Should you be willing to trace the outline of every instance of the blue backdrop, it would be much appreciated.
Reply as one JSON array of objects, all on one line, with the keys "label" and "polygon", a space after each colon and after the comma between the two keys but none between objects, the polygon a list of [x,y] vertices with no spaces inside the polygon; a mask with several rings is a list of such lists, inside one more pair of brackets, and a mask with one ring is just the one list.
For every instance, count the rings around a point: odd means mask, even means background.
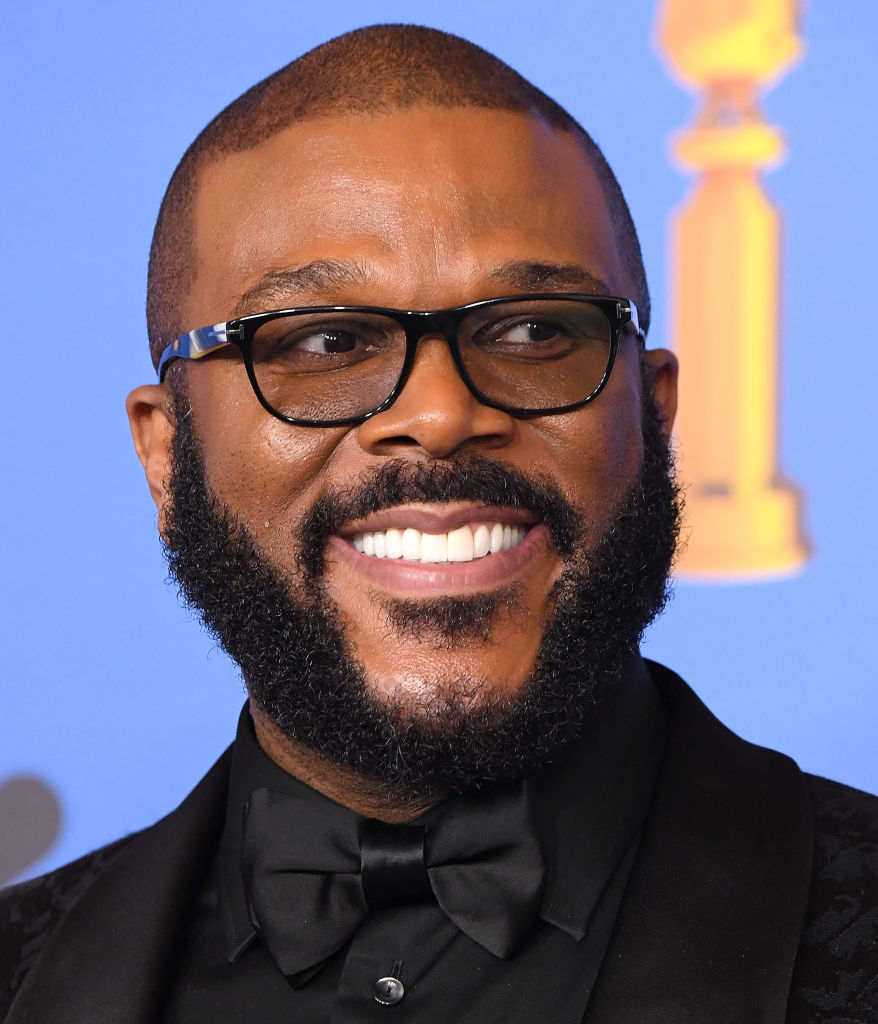
[{"label": "blue backdrop", "polygon": [[[2,600],[3,697],[0,724],[0,780],[21,773],[42,777],[60,796],[63,812],[61,839],[32,870],[42,870],[158,818],[181,798],[231,738],[243,688],[232,665],[178,605],[156,541],[154,510],[132,450],[122,403],[128,389],[151,378],[143,314],[146,260],[152,224],[166,181],[185,147],[211,116],[248,86],[316,43],[350,28],[378,21],[418,21],[462,34],[494,51],[562,103],[591,130],[620,176],[641,233],[656,312],[652,343],[666,340],[666,218],[688,184],[666,159],[666,137],[689,119],[694,103],[668,76],[651,43],[655,13],[653,0],[559,0],[551,5],[509,0],[402,2],[170,0],[68,4],[35,1],[5,7],[3,210],[5,243],[0,251],[4,346],[2,531],[6,569]],[[878,8],[871,0],[847,0],[844,13],[817,2],[804,11],[806,58],[766,99],[768,114],[789,136],[790,158],[767,182],[786,217],[782,455],[785,470],[808,491],[807,518],[817,555],[804,573],[788,581],[734,586],[678,585],[675,601],[649,634],[644,653],[677,668],[722,719],[745,737],[786,750],[805,768],[874,791],[878,786],[872,652],[876,501],[873,399],[878,362],[873,326],[878,208],[876,121]]]}]

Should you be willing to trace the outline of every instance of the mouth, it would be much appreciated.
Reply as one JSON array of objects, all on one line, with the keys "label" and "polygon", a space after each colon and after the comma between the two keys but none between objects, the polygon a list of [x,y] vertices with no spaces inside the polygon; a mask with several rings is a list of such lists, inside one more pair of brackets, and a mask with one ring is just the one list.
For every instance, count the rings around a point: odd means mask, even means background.
[{"label": "mouth", "polygon": [[430,591],[479,587],[507,582],[540,551],[546,551],[548,534],[545,525],[532,514],[524,510],[466,506],[448,507],[422,505],[389,509],[349,525],[345,531],[329,538],[329,550],[341,560],[378,583],[394,589]]},{"label": "mouth", "polygon": [[355,550],[372,558],[402,559],[410,562],[435,564],[469,562],[515,548],[525,540],[527,527],[494,522],[469,523],[448,532],[427,533],[412,527],[392,527],[386,530],[365,531],[354,534],[352,541]]}]

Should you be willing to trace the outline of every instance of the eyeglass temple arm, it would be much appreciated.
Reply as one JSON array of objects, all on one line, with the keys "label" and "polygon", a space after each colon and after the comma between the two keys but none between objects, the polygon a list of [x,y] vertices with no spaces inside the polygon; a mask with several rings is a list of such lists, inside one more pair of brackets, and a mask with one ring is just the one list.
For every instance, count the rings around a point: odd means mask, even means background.
[{"label": "eyeglass temple arm", "polygon": [[634,329],[638,340],[641,345],[645,347],[646,341],[646,333],[640,326],[637,308],[633,301],[627,299],[627,304],[620,302],[617,303],[617,315],[620,319],[623,326],[631,325]]},{"label": "eyeglass temple arm", "polygon": [[164,372],[169,362],[176,358],[193,359],[198,359],[210,352],[231,343],[228,337],[229,331],[229,321],[194,329],[182,335],[164,349],[160,358],[157,371],[159,381],[163,380]]}]

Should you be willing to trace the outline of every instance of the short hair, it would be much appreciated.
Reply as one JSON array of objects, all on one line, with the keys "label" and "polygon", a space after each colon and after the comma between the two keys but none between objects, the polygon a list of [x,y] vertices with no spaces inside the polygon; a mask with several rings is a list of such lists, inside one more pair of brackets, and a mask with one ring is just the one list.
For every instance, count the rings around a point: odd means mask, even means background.
[{"label": "short hair", "polygon": [[638,237],[629,210],[616,177],[593,139],[562,107],[502,61],[470,41],[435,29],[410,25],[378,25],[349,32],[315,48],[252,87],[215,117],[188,148],[171,178],[159,211],[151,246],[147,294],[147,322],[153,363],[157,366],[162,350],[184,331],[198,325],[180,323],[180,310],[193,281],[194,247],[193,209],[200,170],[224,155],[254,148],[294,123],[322,116],[353,114],[379,115],[419,106],[446,108],[478,108],[526,113],[577,139],[598,176],[615,231],[617,246],[624,269],[632,281],[642,327],[649,323],[649,296]]}]

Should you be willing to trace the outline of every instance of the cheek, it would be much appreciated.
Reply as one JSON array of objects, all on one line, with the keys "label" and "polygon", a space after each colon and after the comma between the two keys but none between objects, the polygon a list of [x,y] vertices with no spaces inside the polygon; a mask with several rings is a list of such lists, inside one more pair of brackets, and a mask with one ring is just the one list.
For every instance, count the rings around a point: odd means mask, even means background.
[{"label": "cheek", "polygon": [[237,516],[268,552],[282,537],[282,546],[287,553],[290,533],[319,498],[319,483],[346,432],[344,428],[320,429],[297,427],[283,422],[265,412],[251,392],[242,392],[238,375],[221,368],[209,375],[192,374],[190,394],[196,432],[201,441],[208,484],[218,499]]},{"label": "cheek", "polygon": [[626,387],[606,391],[592,404],[567,415],[544,419],[535,425],[543,436],[543,447],[550,456],[541,466],[543,472],[560,484],[566,496],[585,512],[587,521],[594,524],[597,533],[601,533],[609,521],[615,508],[639,474],[643,451],[639,387],[632,392]]}]

